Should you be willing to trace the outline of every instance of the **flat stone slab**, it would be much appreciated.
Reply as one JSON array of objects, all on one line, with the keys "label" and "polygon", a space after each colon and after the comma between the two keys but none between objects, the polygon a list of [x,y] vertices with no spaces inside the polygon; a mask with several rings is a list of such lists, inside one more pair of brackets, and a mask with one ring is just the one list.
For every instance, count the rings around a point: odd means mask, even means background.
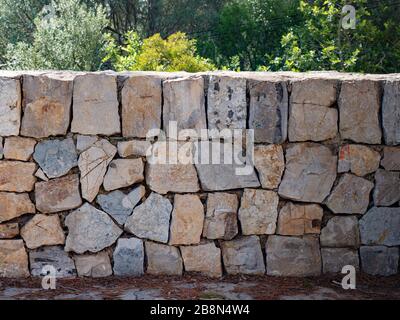
[{"label": "flat stone slab", "polygon": [[16,137],[9,137],[5,139],[4,148],[4,158],[7,159],[13,160],[28,161],[34,151],[34,148],[36,144],[36,140],[30,138]]},{"label": "flat stone slab", "polygon": [[114,265],[113,269],[116,276],[140,276],[144,274],[144,248],[143,241],[139,239],[134,238],[124,239],[126,238],[118,240],[116,249],[114,250],[113,257]]},{"label": "flat stone slab", "polygon": [[390,248],[383,246],[363,246],[360,248],[361,264],[363,272],[373,275],[388,276],[397,274],[398,270],[399,260],[399,247],[394,247]]},{"label": "flat stone slab", "polygon": [[353,249],[345,248],[321,248],[321,252],[323,265],[323,273],[341,273],[344,266],[353,266],[357,270],[359,270],[359,258],[358,251]]},{"label": "flat stone slab", "polygon": [[358,248],[360,244],[360,236],[358,219],[354,216],[348,216],[350,217],[342,216],[338,216],[330,219],[325,227],[321,230],[321,234],[320,238],[321,246],[326,247],[347,247]]},{"label": "flat stone slab", "polygon": [[111,276],[113,274],[110,259],[108,253],[103,251],[96,254],[74,255],[73,259],[75,263],[78,274],[81,277],[86,277],[99,278]]},{"label": "flat stone slab", "polygon": [[285,161],[282,146],[278,145],[273,145],[263,146],[257,145],[254,149],[254,164],[259,175],[260,181],[263,188],[268,189],[274,189],[278,188],[285,168]]},{"label": "flat stone slab", "polygon": [[384,147],[384,156],[381,162],[381,164],[386,170],[393,171],[400,171],[400,147]]},{"label": "flat stone slab", "polygon": [[366,146],[362,145],[356,145],[352,144],[341,146],[339,152],[338,173],[350,172],[349,171],[360,177],[374,172],[379,168],[380,158],[380,153]]},{"label": "flat stone slab", "polygon": [[103,186],[106,191],[110,191],[127,187],[131,186],[144,180],[144,165],[142,159],[117,159],[110,162],[108,170],[104,178]]},{"label": "flat stone slab", "polygon": [[145,248],[147,259],[147,273],[154,275],[160,275],[181,276],[183,272],[183,262],[178,247],[169,246],[151,242],[145,241]]},{"label": "flat stone slab", "polygon": [[30,199],[28,194],[26,193],[19,194],[11,193],[0,192],[0,223],[14,219],[26,214],[35,213],[35,207]]},{"label": "flat stone slab", "polygon": [[384,206],[390,206],[400,201],[400,172],[393,172],[380,169],[375,173],[375,188],[373,193],[374,205],[379,207]]},{"label": "flat stone slab", "polygon": [[20,133],[21,103],[21,87],[19,79],[15,79],[8,77],[0,77],[0,136],[4,137],[7,136],[16,136]]},{"label": "flat stone slab", "polygon": [[384,92],[382,104],[382,116],[383,132],[386,145],[400,145],[400,107],[398,102],[400,98],[400,81],[386,81],[384,88]]},{"label": "flat stone slab", "polygon": [[15,192],[21,193],[22,192],[29,192],[33,190],[36,179],[34,175],[37,167],[34,163],[30,163],[15,161],[0,161],[0,191]]},{"label": "flat stone slab", "polygon": [[0,277],[11,278],[25,278],[30,276],[28,265],[28,256],[24,244],[23,240],[0,240]]},{"label": "flat stone slab", "polygon": [[119,156],[123,158],[132,157],[146,157],[147,155],[151,155],[151,143],[148,141],[136,140],[133,140],[129,141],[124,141],[118,142],[118,146],[117,147]]}]

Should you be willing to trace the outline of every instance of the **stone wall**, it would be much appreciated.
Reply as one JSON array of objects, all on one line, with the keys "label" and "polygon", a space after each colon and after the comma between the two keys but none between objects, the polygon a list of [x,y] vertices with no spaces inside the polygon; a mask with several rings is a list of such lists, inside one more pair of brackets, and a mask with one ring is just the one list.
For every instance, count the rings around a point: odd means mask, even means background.
[{"label": "stone wall", "polygon": [[[357,75],[333,73],[208,73],[198,74],[176,73],[86,73],[42,72],[4,73],[0,74],[0,125],[1,147],[0,174],[0,277],[17,277],[38,276],[46,272],[45,265],[53,265],[60,277],[78,276],[99,277],[107,276],[174,275],[196,272],[213,277],[230,274],[289,276],[317,276],[323,273],[340,272],[343,266],[351,265],[368,274],[386,276],[398,273],[400,237],[400,75]],[[169,121],[176,121],[179,129],[254,129],[254,172],[243,176],[236,175],[233,164],[154,164],[146,156],[146,151],[163,143],[146,141],[146,134],[153,129],[168,129]]]}]

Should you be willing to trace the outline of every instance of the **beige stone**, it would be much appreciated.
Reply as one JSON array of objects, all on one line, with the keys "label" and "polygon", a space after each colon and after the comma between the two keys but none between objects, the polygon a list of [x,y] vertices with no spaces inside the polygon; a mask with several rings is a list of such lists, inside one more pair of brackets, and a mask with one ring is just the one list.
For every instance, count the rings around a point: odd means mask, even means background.
[{"label": "beige stone", "polygon": [[19,137],[10,137],[5,139],[4,148],[4,157],[7,159],[13,160],[28,161],[32,154],[33,154],[36,143],[34,139]]},{"label": "beige stone", "polygon": [[7,136],[15,136],[19,135],[20,129],[21,105],[21,89],[20,80],[7,77],[0,77],[0,136],[4,137]]},{"label": "beige stone", "polygon": [[278,145],[270,145],[266,146],[256,146],[254,150],[254,163],[257,171],[258,171],[261,184],[263,188],[268,189],[275,189],[279,187],[284,170],[285,166],[285,163],[282,146]]},{"label": "beige stone", "polygon": [[110,191],[131,186],[144,180],[144,167],[142,159],[118,159],[112,161],[109,166],[108,170],[105,176],[103,186],[106,191]]},{"label": "beige stone", "polygon": [[0,239],[10,239],[14,238],[19,235],[19,227],[18,223],[10,223],[6,224],[0,224]]},{"label": "beige stone", "polygon": [[0,161],[0,191],[19,192],[29,192],[33,190],[36,179],[34,175],[36,170],[36,165],[33,163],[29,163],[14,161]]},{"label": "beige stone", "polygon": [[197,272],[204,275],[211,277],[217,278],[222,276],[221,250],[215,246],[214,242],[192,246],[188,246],[180,247],[185,268],[185,272]]},{"label": "beige stone", "polygon": [[145,157],[149,154],[151,154],[151,143],[148,141],[136,140],[133,140],[129,141],[124,141],[118,142],[118,146],[117,147],[119,156],[123,158],[132,157]]},{"label": "beige stone", "polygon": [[374,172],[379,168],[380,158],[380,154],[377,152],[366,146],[360,145],[347,145],[340,147],[339,153],[338,173],[351,172],[358,176],[364,176],[370,173]]},{"label": "beige stone", "polygon": [[22,278],[29,277],[28,256],[22,240],[0,240],[0,278]]},{"label": "beige stone", "polygon": [[36,172],[35,174],[35,178],[36,177],[43,181],[49,181],[49,179],[45,174],[42,169],[39,168]]},{"label": "beige stone", "polygon": [[110,259],[108,253],[104,251],[96,254],[74,255],[73,258],[79,277],[91,277],[96,278],[107,277],[112,275],[112,269]]},{"label": "beige stone", "polygon": [[168,275],[172,276],[174,275],[178,276],[182,275],[183,269],[183,263],[178,247],[169,246],[151,242],[145,242],[145,250],[147,258],[147,273],[153,275]]},{"label": "beige stone", "polygon": [[27,193],[22,194],[18,194],[10,193],[0,192],[0,222],[8,221],[29,213],[35,213],[35,206],[31,201]]}]

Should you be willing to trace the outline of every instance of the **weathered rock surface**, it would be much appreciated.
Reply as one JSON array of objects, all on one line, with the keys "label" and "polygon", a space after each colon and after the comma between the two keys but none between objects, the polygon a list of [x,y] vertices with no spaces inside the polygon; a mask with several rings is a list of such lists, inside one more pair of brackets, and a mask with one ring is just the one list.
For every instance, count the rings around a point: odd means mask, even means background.
[{"label": "weathered rock surface", "polygon": [[103,182],[104,177],[106,173],[108,164],[111,162],[117,151],[115,146],[114,146],[106,140],[104,139],[96,142],[96,144],[85,151],[80,155],[78,163],[81,175],[81,183],[82,197],[90,202],[92,202],[96,197]]},{"label": "weathered rock surface", "polygon": [[14,161],[0,161],[0,191],[17,192],[29,192],[33,190],[36,179],[34,175],[37,167],[34,163],[29,163]]},{"label": "weathered rock surface", "polygon": [[306,236],[302,238],[278,236],[273,235],[268,238],[266,246],[266,254],[267,274],[273,276],[293,276],[298,277],[317,276],[321,274],[321,258],[318,238],[313,236]]},{"label": "weathered rock surface", "polygon": [[113,254],[114,265],[113,269],[116,276],[139,276],[143,275],[144,271],[144,248],[143,241],[139,239],[131,238],[129,239],[119,239],[115,250]]},{"label": "weathered rock surface", "polygon": [[14,238],[19,235],[19,227],[18,223],[9,223],[5,224],[0,224],[0,239],[10,239]]},{"label": "weathered rock surface", "polygon": [[42,170],[43,169],[38,168],[38,169],[35,174],[35,178],[36,177],[43,181],[49,181],[49,179]]},{"label": "weathered rock surface", "polygon": [[355,216],[341,217],[334,217],[329,220],[326,226],[322,229],[320,238],[321,246],[326,247],[349,247],[358,248],[360,244],[360,236],[358,219]]},{"label": "weathered rock surface", "polygon": [[337,157],[332,154],[331,150],[324,146],[318,144],[304,143],[289,146],[286,151],[286,168],[284,176],[279,188],[279,195],[286,198],[303,202],[311,202],[322,203],[329,193],[336,178],[336,169]]},{"label": "weathered rock surface", "polygon": [[373,207],[366,213],[360,221],[360,225],[361,241],[363,245],[377,245],[396,246],[400,245],[400,208],[381,208]]},{"label": "weathered rock surface", "polygon": [[204,218],[204,207],[198,195],[175,195],[174,200],[174,208],[172,213],[169,245],[186,245],[199,244],[203,230]]},{"label": "weathered rock surface", "polygon": [[35,207],[29,197],[27,193],[22,194],[18,194],[10,193],[0,192],[0,223],[3,222],[8,221],[21,216],[25,214],[35,213]]},{"label": "weathered rock surface", "polygon": [[110,191],[131,186],[144,180],[144,167],[142,159],[117,159],[112,161],[109,165],[108,171],[105,176],[103,186],[106,191]]},{"label": "weathered rock surface", "polygon": [[145,138],[148,132],[153,129],[160,129],[161,127],[162,90],[160,78],[147,76],[134,76],[129,78],[125,81],[121,92],[122,102],[122,131],[124,137],[132,137]]},{"label": "weathered rock surface", "polygon": [[335,213],[344,214],[364,214],[368,209],[370,193],[374,187],[373,183],[365,179],[349,174],[344,174],[340,179],[338,184],[333,190],[326,203],[329,208]]},{"label": "weathered rock surface", "polygon": [[319,234],[323,215],[323,210],[320,206],[315,204],[305,205],[299,205],[289,202],[280,210],[277,226],[277,234],[284,235],[296,236],[300,236],[308,234]]},{"label": "weathered rock surface", "polygon": [[83,153],[81,152],[85,151],[96,144],[99,140],[99,138],[100,137],[96,136],[78,135],[77,136],[76,141],[77,139],[76,148],[78,152],[79,153]]},{"label": "weathered rock surface", "polygon": [[147,259],[147,273],[154,275],[182,275],[183,269],[183,262],[178,248],[171,246],[164,245],[151,242],[145,242],[145,248]]},{"label": "weathered rock surface", "polygon": [[3,139],[4,138],[0,137],[0,159],[2,159],[4,155],[3,152],[4,151],[3,148]]},{"label": "weathered rock surface", "polygon": [[125,230],[130,233],[138,237],[163,243],[167,243],[169,238],[169,226],[172,209],[172,206],[169,200],[156,193],[152,193],[143,204],[135,208],[132,215],[127,220],[125,224]]},{"label": "weathered rock surface", "polygon": [[119,156],[123,158],[130,157],[144,157],[151,153],[151,143],[148,141],[134,140],[130,140],[132,141],[124,141],[118,142],[118,146],[117,147]]},{"label": "weathered rock surface", "polygon": [[381,164],[386,170],[395,171],[400,171],[400,147],[384,147],[384,156],[381,162]]},{"label": "weathered rock surface", "polygon": [[384,276],[388,276],[397,274],[398,270],[399,260],[399,248],[395,247],[390,248],[383,246],[364,246],[360,248],[361,263],[362,271],[368,274],[375,275]]},{"label": "weathered rock surface", "polygon": [[285,161],[282,146],[278,145],[270,145],[266,146],[256,146],[254,150],[254,163],[259,175],[261,184],[263,188],[268,189],[274,189],[278,188],[285,168]]},{"label": "weathered rock surface", "polygon": [[22,278],[29,277],[28,260],[28,256],[25,249],[23,240],[0,240],[0,277],[11,278]]},{"label": "weathered rock surface", "polygon": [[78,75],[74,80],[73,103],[73,117],[71,127],[71,132],[89,135],[113,135],[121,132],[118,97],[117,82],[116,76],[107,74],[92,74]]},{"label": "weathered rock surface", "polygon": [[75,277],[77,273],[74,262],[63,249],[62,247],[54,246],[52,247],[44,247],[30,252],[29,255],[31,275],[35,277],[42,277],[47,275],[47,270],[46,272],[43,268],[48,265],[55,267],[56,272],[56,278],[66,278]]},{"label": "weathered rock surface", "polygon": [[79,190],[79,177],[76,173],[65,177],[44,182],[36,183],[35,188],[35,194],[36,208],[43,213],[52,213],[64,211],[77,208],[82,204],[82,201]]},{"label": "weathered rock surface", "polygon": [[287,137],[288,109],[288,101],[287,84],[284,82],[273,82],[258,80],[249,80],[248,82],[250,97],[249,120],[250,129],[254,129],[254,138],[256,143],[282,143],[286,141]]},{"label": "weathered rock surface", "polygon": [[215,244],[211,242],[194,246],[180,247],[185,268],[185,271],[190,272],[197,272],[210,277],[222,277],[221,250],[215,246]]},{"label": "weathered rock surface", "polygon": [[77,158],[77,154],[74,142],[72,138],[68,138],[64,140],[46,140],[38,143],[35,149],[33,157],[48,178],[55,178],[60,177],[66,174],[74,167],[78,165]]},{"label": "weathered rock surface", "polygon": [[222,193],[212,193],[208,195],[207,204],[207,210],[204,223],[203,236],[206,238],[214,240],[216,239],[231,240],[236,236],[238,232],[237,215],[239,204],[238,198],[236,194]]},{"label": "weathered rock surface", "polygon": [[362,145],[346,145],[341,147],[339,152],[338,173],[351,172],[358,176],[364,176],[370,173],[374,172],[379,168],[380,158],[380,154],[372,149],[366,146]]},{"label": "weathered rock surface", "polygon": [[400,172],[393,172],[380,169],[375,173],[375,188],[373,193],[374,205],[377,206],[390,206],[394,204],[400,200]]},{"label": "weathered rock surface", "polygon": [[278,213],[278,208],[279,198],[277,193],[271,191],[251,189],[245,189],[244,191],[238,216],[241,224],[243,235],[251,235],[274,234],[276,229],[276,225]]},{"label": "weathered rock surface", "polygon": [[72,102],[73,80],[73,75],[41,74],[43,75],[24,75],[23,80],[23,107],[24,111],[22,120],[21,131],[21,135],[38,138],[43,138],[51,136],[66,135],[70,121],[70,111]]},{"label": "weathered rock surface", "polygon": [[382,116],[383,132],[386,145],[400,145],[400,107],[399,103],[400,97],[400,81],[387,81],[384,86],[384,92],[382,104]]},{"label": "weathered rock surface", "polygon": [[77,271],[80,277],[91,277],[96,278],[107,277],[112,275],[112,269],[111,265],[110,258],[107,252],[99,252],[101,253],[94,254],[78,255],[74,255],[73,259],[74,259]]},{"label": "weathered rock surface", "polygon": [[321,248],[321,252],[323,265],[323,273],[341,273],[343,267],[349,265],[354,267],[359,271],[359,258],[358,251],[356,250],[345,248]]},{"label": "weathered rock surface", "polygon": [[34,148],[36,144],[35,140],[30,138],[16,137],[9,137],[5,139],[4,148],[4,157],[7,159],[13,160],[28,161],[34,151]]},{"label": "weathered rock surface", "polygon": [[361,80],[353,81],[342,81],[340,96],[338,101],[340,116],[340,121],[339,125],[341,138],[351,140],[359,143],[380,144],[382,136],[379,119],[380,103],[380,87],[379,82],[367,80]]},{"label": "weathered rock surface", "polygon": [[265,274],[265,267],[259,238],[256,236],[249,236],[240,238],[230,241],[221,242],[221,247],[224,265],[228,274],[232,274],[233,275],[238,274],[261,275]]},{"label": "weathered rock surface", "polygon": [[19,79],[16,79],[4,77],[0,77],[0,136],[4,137],[7,136],[15,136],[19,134],[20,130],[21,104],[21,88],[20,84]]},{"label": "weathered rock surface", "polygon": [[82,207],[74,211],[67,216],[65,220],[65,224],[68,228],[69,232],[66,240],[65,251],[73,251],[79,254],[89,251],[95,253],[100,251],[114,244],[115,242],[123,232],[112,220],[107,214],[95,208],[86,202]]}]

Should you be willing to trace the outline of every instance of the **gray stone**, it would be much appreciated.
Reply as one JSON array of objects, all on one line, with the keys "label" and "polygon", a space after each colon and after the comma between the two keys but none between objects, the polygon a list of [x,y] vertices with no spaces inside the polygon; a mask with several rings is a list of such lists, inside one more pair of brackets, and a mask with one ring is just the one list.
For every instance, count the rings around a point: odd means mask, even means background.
[{"label": "gray stone", "polygon": [[151,148],[152,146],[150,142],[148,141],[134,140],[130,140],[132,141],[124,141],[118,142],[118,146],[117,147],[119,156],[123,158],[130,157],[146,157],[146,156],[151,154]]},{"label": "gray stone", "polygon": [[112,220],[107,214],[86,203],[82,206],[68,215],[65,220],[65,225],[68,227],[69,231],[66,241],[65,249],[67,252],[72,251],[79,254],[89,251],[95,253],[113,245],[115,242],[123,232]]},{"label": "gray stone", "polygon": [[327,206],[335,213],[342,214],[363,214],[367,211],[369,203],[370,194],[374,186],[373,183],[365,179],[349,174],[344,174],[340,179],[338,184],[333,190],[326,202]]},{"label": "gray stone", "polygon": [[250,236],[248,237],[243,237],[230,241],[225,241],[221,242],[221,247],[224,265],[228,274],[232,274],[233,275],[238,274],[259,275],[263,275],[265,272],[265,267],[259,238],[256,236]]},{"label": "gray stone", "polygon": [[7,136],[15,136],[19,135],[20,129],[21,107],[21,87],[19,79],[15,79],[6,77],[0,77],[0,136],[4,137]]},{"label": "gray stone", "polygon": [[250,129],[254,129],[254,138],[256,143],[275,143],[279,144],[285,142],[287,138],[288,108],[288,101],[287,84],[284,82],[275,82],[255,80],[249,80],[248,82],[250,97],[249,120]]},{"label": "gray stone", "polygon": [[125,224],[125,230],[130,233],[138,237],[163,243],[167,243],[169,239],[169,226],[172,209],[172,206],[169,200],[156,193],[152,193],[143,204],[135,208],[132,215],[127,220]]},{"label": "gray stone", "polygon": [[384,86],[384,92],[382,104],[382,116],[383,132],[386,145],[400,145],[400,106],[399,102],[400,98],[400,81],[387,81]]},{"label": "gray stone", "polygon": [[78,165],[77,158],[77,154],[74,142],[71,138],[63,140],[48,140],[37,143],[33,157],[34,159],[39,165],[48,178],[55,178],[60,177],[66,174],[74,167]]},{"label": "gray stone", "polygon": [[77,145],[76,147],[78,152],[81,153],[86,150],[93,146],[99,141],[99,137],[97,136],[78,135],[77,136],[76,141],[77,139]]},{"label": "gray stone", "polygon": [[361,263],[362,271],[368,274],[375,275],[384,276],[388,276],[397,274],[398,270],[399,260],[399,248],[395,247],[390,248],[383,246],[364,246],[360,248]]},{"label": "gray stone", "polygon": [[320,238],[321,246],[326,247],[347,247],[358,248],[360,244],[360,236],[358,219],[354,216],[349,216],[345,217],[339,216],[330,219],[325,227],[321,230],[321,234]]},{"label": "gray stone", "polygon": [[333,155],[330,149],[322,145],[309,143],[302,143],[289,146],[286,151],[286,168],[283,179],[279,188],[279,195],[286,198],[303,202],[311,202],[322,203],[329,193],[336,178],[337,157]]},{"label": "gray stone", "polygon": [[257,171],[259,175],[261,184],[263,188],[268,189],[274,189],[278,188],[285,168],[285,161],[282,146],[278,145],[270,145],[266,146],[262,145],[257,145],[254,150],[254,163]]},{"label": "gray stone", "polygon": [[31,275],[35,277],[42,277],[48,275],[49,269],[43,267],[50,265],[56,269],[56,278],[66,278],[75,277],[77,273],[74,262],[63,249],[62,247],[54,246],[49,247],[44,247],[30,252],[29,255]]},{"label": "gray stone", "polygon": [[2,136],[1,138],[0,136],[0,159],[2,159],[4,155],[3,140]]},{"label": "gray stone", "polygon": [[350,171],[358,176],[364,176],[368,174],[376,171],[379,167],[380,158],[380,154],[372,149],[366,146],[362,145],[345,145],[340,148],[339,152],[338,171],[340,173],[348,172]]},{"label": "gray stone", "polygon": [[321,258],[318,238],[313,236],[305,236],[301,238],[295,237],[291,237],[277,236],[273,235],[268,238],[266,246],[266,254],[267,274],[273,276],[298,277],[319,276],[321,273]]},{"label": "gray stone", "polygon": [[211,277],[221,277],[222,275],[221,250],[215,246],[216,245],[212,242],[208,243],[204,243],[196,246],[190,246],[180,247],[185,268],[185,272],[197,272],[204,275]]},{"label": "gray stone", "polygon": [[386,170],[395,171],[400,171],[400,147],[384,147],[384,157],[381,162],[381,164]]},{"label": "gray stone", "polygon": [[341,273],[343,268],[344,267],[349,265],[355,267],[356,270],[359,270],[359,258],[358,251],[353,249],[345,248],[321,248],[321,252],[323,265],[323,273]]},{"label": "gray stone", "polygon": [[400,172],[392,172],[379,169],[375,174],[375,188],[373,193],[374,205],[377,206],[390,206],[394,204],[400,200]]},{"label": "gray stone", "polygon": [[73,257],[79,277],[91,277],[96,278],[107,277],[112,275],[112,269],[111,265],[110,258],[107,252],[101,252],[96,254],[76,255]]},{"label": "gray stone", "polygon": [[115,250],[113,254],[114,266],[114,274],[117,276],[139,276],[143,275],[144,271],[144,250],[143,241],[139,239],[131,238],[129,239],[119,239]]},{"label": "gray stone", "polygon": [[110,191],[131,186],[144,180],[144,167],[142,159],[117,159],[110,162],[108,170],[104,178],[103,186],[106,191]]},{"label": "gray stone", "polygon": [[183,269],[183,262],[178,248],[171,246],[164,245],[151,242],[145,242],[145,247],[147,259],[147,273],[153,275],[168,275],[172,276],[175,275],[179,276],[182,275]]},{"label": "gray stone", "polygon": [[381,208],[373,207],[366,213],[360,221],[360,225],[361,241],[363,245],[377,245],[396,246],[400,245],[400,208]]}]

